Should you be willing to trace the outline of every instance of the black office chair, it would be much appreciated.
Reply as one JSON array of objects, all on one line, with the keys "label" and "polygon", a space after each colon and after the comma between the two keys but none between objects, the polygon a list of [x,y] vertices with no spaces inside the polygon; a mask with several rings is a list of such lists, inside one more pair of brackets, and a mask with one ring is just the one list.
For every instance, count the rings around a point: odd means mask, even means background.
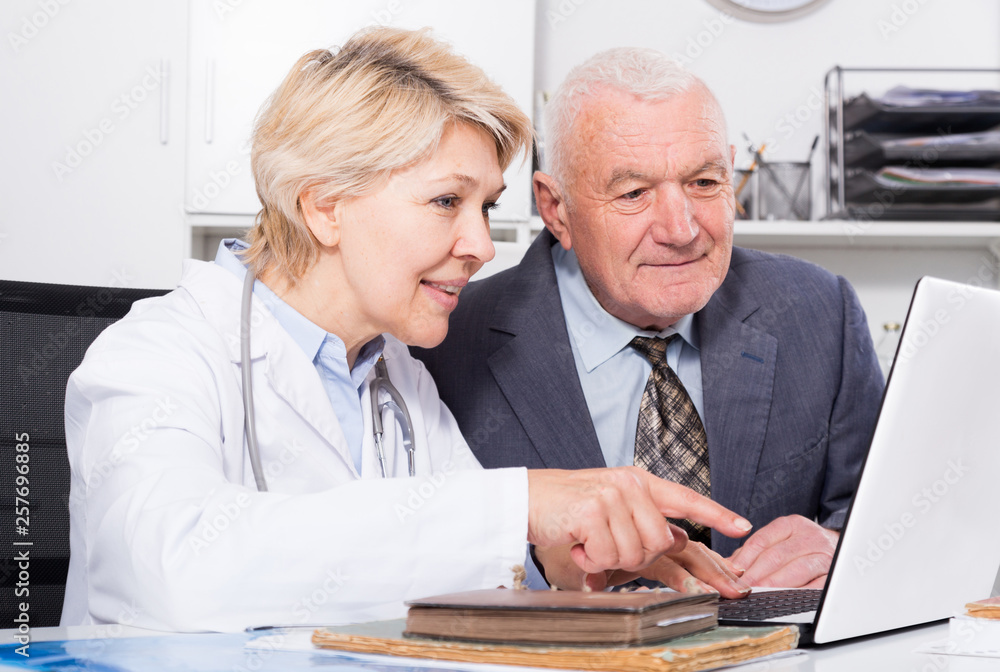
[{"label": "black office chair", "polygon": [[[20,604],[28,604],[27,619],[30,628],[59,625],[69,561],[69,499],[70,477],[64,430],[64,401],[68,377],[80,363],[89,345],[103,329],[125,315],[135,300],[164,294],[165,290],[150,290],[59,285],[0,280],[0,429],[0,623],[9,628],[24,621]],[[27,550],[28,561],[19,560]]]}]

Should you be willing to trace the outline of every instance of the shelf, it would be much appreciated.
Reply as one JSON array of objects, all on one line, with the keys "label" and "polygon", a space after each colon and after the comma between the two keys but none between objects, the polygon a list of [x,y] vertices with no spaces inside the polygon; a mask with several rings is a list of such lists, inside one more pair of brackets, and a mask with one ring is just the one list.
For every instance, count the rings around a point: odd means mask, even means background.
[{"label": "shelf", "polygon": [[[1000,222],[871,221],[837,220],[818,221],[739,220],[735,224],[735,245],[755,247],[891,248],[906,249],[930,247],[943,250],[991,249],[1000,259]],[[523,250],[544,226],[540,218],[534,217],[527,223],[496,223],[494,234],[499,254],[511,255],[514,249]],[[241,235],[243,229],[253,223],[251,217],[201,216],[189,220],[195,237]]]},{"label": "shelf", "polygon": [[869,247],[912,248],[933,247],[939,249],[997,249],[1000,245],[1000,223],[956,222],[872,222],[847,220],[829,221],[758,221],[740,220],[735,223],[735,241],[737,245],[749,246],[800,247]]},{"label": "shelf", "polygon": [[[877,221],[898,224],[915,220],[996,223],[1000,218],[1000,188],[981,184],[887,181],[879,176],[880,168],[894,166],[916,169],[932,167],[939,169],[977,165],[987,167],[1000,162],[1000,148],[983,138],[964,136],[987,132],[1000,122],[1000,92],[995,87],[1000,69],[844,68],[836,66],[827,73],[824,85],[828,111],[824,116],[826,217],[860,217],[859,207]],[[894,87],[875,98],[864,89],[881,88],[879,82]],[[930,88],[936,75],[946,76],[947,88]],[[965,76],[973,76],[975,84],[965,80]],[[917,144],[899,145],[905,139]],[[918,234],[912,243],[925,238]]]}]

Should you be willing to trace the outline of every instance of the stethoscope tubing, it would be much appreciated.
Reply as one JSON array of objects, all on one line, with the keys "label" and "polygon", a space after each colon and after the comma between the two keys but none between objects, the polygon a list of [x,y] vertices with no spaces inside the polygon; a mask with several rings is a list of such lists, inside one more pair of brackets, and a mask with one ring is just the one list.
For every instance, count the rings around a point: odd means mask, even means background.
[{"label": "stethoscope tubing", "polygon": [[[370,386],[370,395],[372,410],[373,434],[382,477],[387,477],[386,459],[384,451],[382,413],[387,408],[393,411],[401,430],[407,457],[409,476],[415,476],[415,460],[411,418],[402,396],[390,381],[384,359],[380,356],[375,365],[376,375]],[[261,463],[256,431],[251,368],[251,352],[250,341],[253,286],[256,279],[254,272],[248,269],[243,284],[241,299],[240,334],[241,372],[246,437],[251,466],[258,492],[266,492],[268,488]],[[386,391],[390,400],[378,403],[379,391]]]},{"label": "stethoscope tubing", "polygon": [[248,269],[244,280],[241,304],[240,335],[242,380],[245,429],[251,465],[258,491],[267,492],[267,486],[261,463],[256,433],[252,383],[251,366],[250,334],[251,330],[250,318],[253,286],[255,281],[255,274]]}]

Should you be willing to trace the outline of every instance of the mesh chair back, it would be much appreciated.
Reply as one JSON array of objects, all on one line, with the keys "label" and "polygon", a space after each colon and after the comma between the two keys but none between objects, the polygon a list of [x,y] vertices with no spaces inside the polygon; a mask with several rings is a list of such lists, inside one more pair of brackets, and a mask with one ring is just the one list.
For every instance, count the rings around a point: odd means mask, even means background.
[{"label": "mesh chair back", "polygon": [[[64,402],[68,377],[81,361],[89,345],[103,329],[126,314],[135,300],[166,293],[162,290],[146,290],[0,281],[0,370],[4,376],[0,389],[0,621],[10,627],[26,621],[32,628],[59,625],[69,560],[69,512],[70,474],[64,433]],[[23,616],[22,603],[28,605],[27,617]]]}]

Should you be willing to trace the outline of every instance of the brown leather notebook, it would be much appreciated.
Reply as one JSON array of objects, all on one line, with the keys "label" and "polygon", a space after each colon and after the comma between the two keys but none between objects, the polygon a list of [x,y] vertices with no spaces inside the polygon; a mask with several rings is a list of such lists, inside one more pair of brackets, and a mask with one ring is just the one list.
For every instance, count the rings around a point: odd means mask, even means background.
[{"label": "brown leather notebook", "polygon": [[442,595],[406,602],[409,607],[404,635],[447,640],[519,643],[606,645],[628,645],[654,643],[712,628],[717,625],[717,593],[691,594],[655,591],[623,592],[532,591],[527,590],[487,589]]}]

